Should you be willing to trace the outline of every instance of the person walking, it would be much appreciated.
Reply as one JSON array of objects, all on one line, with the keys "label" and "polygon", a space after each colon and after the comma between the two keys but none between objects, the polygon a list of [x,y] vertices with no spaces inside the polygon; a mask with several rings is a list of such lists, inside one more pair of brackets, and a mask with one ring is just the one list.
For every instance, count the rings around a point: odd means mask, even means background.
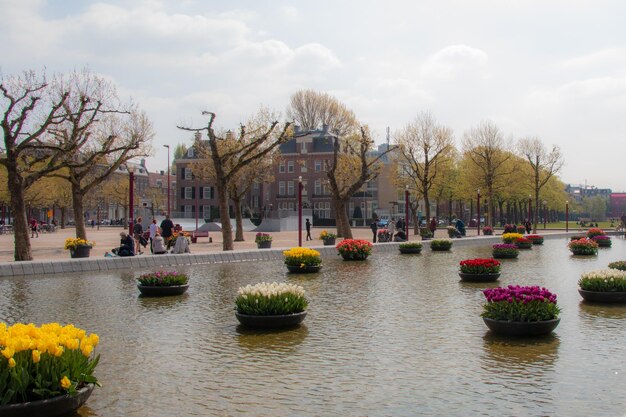
[{"label": "person walking", "polygon": [[162,237],[163,237],[166,242],[171,236],[172,236],[173,232],[174,225],[168,213],[165,218],[161,223],[160,225]]},{"label": "person walking", "polygon": [[306,241],[313,240],[311,236],[311,224],[309,219],[307,218],[305,223],[306,231]]},{"label": "person walking", "polygon": [[395,233],[395,222],[393,218],[388,222],[387,227],[388,236],[390,237],[390,241],[392,241]]},{"label": "person walking", "polygon": [[31,229],[31,238],[34,238],[36,233],[36,237],[38,238],[39,237],[38,228],[38,223],[36,219],[35,218],[31,218],[31,223],[30,221]]},{"label": "person walking", "polygon": [[433,238],[437,229],[437,221],[435,217],[432,217],[432,218],[429,225],[429,230],[431,231]]},{"label": "person walking", "polygon": [[153,246],[152,244],[155,237],[159,230],[159,228],[157,224],[156,223],[156,219],[153,218],[151,223],[149,227],[150,239],[150,247],[151,253],[154,253]]},{"label": "person walking", "polygon": [[370,227],[373,233],[373,243],[376,243],[377,239],[377,232],[378,228],[377,221],[375,220],[371,223]]},{"label": "person walking", "polygon": [[138,217],[133,227],[133,232],[135,243],[135,254],[137,255],[142,254],[141,247],[141,238],[143,233],[142,218]]}]

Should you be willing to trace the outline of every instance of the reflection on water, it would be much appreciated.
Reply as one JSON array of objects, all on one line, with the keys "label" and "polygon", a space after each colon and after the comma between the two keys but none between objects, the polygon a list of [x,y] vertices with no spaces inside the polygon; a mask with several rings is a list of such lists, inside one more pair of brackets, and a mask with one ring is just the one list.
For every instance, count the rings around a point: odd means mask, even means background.
[{"label": "reflection on water", "polygon": [[[623,361],[626,336],[626,308],[581,303],[576,284],[581,272],[605,267],[609,262],[619,260],[626,246],[624,239],[614,238],[614,248],[584,259],[571,257],[564,240],[547,240],[543,246],[522,252],[517,260],[503,260],[501,277],[497,283],[460,283],[457,266],[462,259],[491,256],[491,244],[472,247],[453,247],[451,252],[425,252],[418,256],[401,256],[395,253],[375,254],[364,262],[343,262],[339,257],[326,259],[320,274],[288,274],[282,261],[188,266],[180,269],[190,274],[190,289],[182,296],[158,298],[139,297],[135,277],[147,270],[0,279],[0,317],[9,322],[69,322],[101,335],[101,362],[96,372],[103,384],[80,411],[79,416],[227,416],[354,415],[383,416],[517,415],[612,416],[624,414],[626,400],[618,388],[626,383]],[[489,333],[480,316],[485,288],[513,284],[546,286],[557,293],[562,312],[560,324],[551,337],[534,340],[500,338]],[[262,281],[291,282],[305,287],[310,303],[304,324],[296,329],[273,332],[250,331],[240,327],[234,315],[234,300],[238,287]]]}]

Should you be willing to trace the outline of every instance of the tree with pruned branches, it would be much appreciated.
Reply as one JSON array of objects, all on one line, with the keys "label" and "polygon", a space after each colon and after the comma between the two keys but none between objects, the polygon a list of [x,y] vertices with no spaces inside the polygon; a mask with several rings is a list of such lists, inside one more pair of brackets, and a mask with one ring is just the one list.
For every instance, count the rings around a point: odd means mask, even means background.
[{"label": "tree with pruned branches", "polygon": [[300,90],[293,94],[290,99],[290,104],[287,110],[287,116],[306,131],[318,129],[325,125],[329,126],[330,130],[337,133],[341,137],[358,130],[358,123],[354,113],[334,97],[328,94],[315,91],[310,90]]}]

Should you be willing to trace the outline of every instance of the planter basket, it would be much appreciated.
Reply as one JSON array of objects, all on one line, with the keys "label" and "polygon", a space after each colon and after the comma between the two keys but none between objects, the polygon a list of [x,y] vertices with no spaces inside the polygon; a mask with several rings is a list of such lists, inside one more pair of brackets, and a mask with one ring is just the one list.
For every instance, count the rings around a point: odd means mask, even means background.
[{"label": "planter basket", "polygon": [[291,266],[293,265],[286,265],[287,268],[290,273],[315,273],[319,272],[322,266],[323,265],[306,265],[303,267],[298,266],[300,265]]},{"label": "planter basket", "polygon": [[494,333],[501,335],[512,336],[538,336],[550,334],[558,325],[560,321],[560,318],[544,321],[524,322],[502,321],[483,317],[483,319],[488,328]]},{"label": "planter basket", "polygon": [[367,259],[368,255],[360,255],[362,256],[356,255],[343,255],[342,253],[341,257],[342,255],[343,260],[348,261],[362,261]]},{"label": "planter basket", "polygon": [[264,241],[257,243],[258,250],[259,249],[267,249],[271,248],[272,241]]},{"label": "planter basket", "polygon": [[514,259],[518,257],[518,253],[513,254],[505,253],[498,253],[494,252],[493,254],[493,258],[500,259]]},{"label": "planter basket", "polygon": [[78,246],[74,249],[70,250],[70,254],[71,258],[88,258],[90,255],[90,251],[92,247],[93,246],[85,245],[80,245],[82,246]]},{"label": "planter basket", "polygon": [[145,286],[139,285],[137,286],[143,296],[153,297],[168,296],[180,295],[187,291],[189,284],[173,286]]},{"label": "planter basket", "polygon": [[544,242],[544,238],[535,238],[537,239],[527,238],[531,240],[533,245],[542,245]]},{"label": "planter basket", "polygon": [[571,249],[571,251],[573,255],[582,256],[592,256],[597,255],[597,250],[589,251],[587,250]]},{"label": "planter basket", "polygon": [[499,278],[501,274],[499,273],[476,274],[459,272],[459,276],[460,276],[462,281],[469,282],[494,282]]},{"label": "planter basket", "polygon": [[528,242],[529,243],[523,242],[521,243],[515,243],[518,249],[531,249],[533,244],[534,243]]},{"label": "planter basket", "polygon": [[596,240],[596,243],[598,243],[599,247],[611,247],[612,245],[612,241],[608,239],[606,240]]},{"label": "planter basket", "polygon": [[323,245],[326,246],[334,246],[336,241],[336,238],[329,238],[327,239],[323,239]]},{"label": "planter basket", "polygon": [[303,321],[306,316],[307,312],[303,310],[303,312],[286,315],[269,315],[265,316],[261,315],[252,315],[242,314],[238,312],[235,312],[236,317],[243,326],[256,329],[275,329],[298,326]]},{"label": "planter basket", "polygon": [[417,254],[421,253],[422,249],[423,248],[399,248],[400,253],[403,254]]},{"label": "planter basket", "polygon": [[7,417],[53,417],[71,415],[87,401],[94,388],[94,384],[90,384],[78,390],[76,395],[72,396],[68,394],[47,399],[22,403],[13,404],[0,406],[0,416]]},{"label": "planter basket", "polygon": [[626,304],[626,292],[607,292],[591,291],[579,289],[579,292],[583,299],[588,302],[599,303]]}]

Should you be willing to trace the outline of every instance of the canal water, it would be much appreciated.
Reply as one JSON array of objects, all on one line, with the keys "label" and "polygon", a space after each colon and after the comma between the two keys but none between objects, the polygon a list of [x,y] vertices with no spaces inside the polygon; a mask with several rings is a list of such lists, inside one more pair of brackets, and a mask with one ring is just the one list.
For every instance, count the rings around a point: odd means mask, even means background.
[{"label": "canal water", "polygon": [[[420,255],[376,254],[364,262],[343,262],[338,258],[325,260],[321,274],[291,276],[280,261],[202,265],[179,268],[190,274],[190,290],[183,296],[163,298],[140,298],[134,279],[144,270],[0,279],[0,319],[6,322],[68,322],[100,335],[101,362],[95,372],[102,383],[78,414],[82,416],[477,416],[623,416],[626,409],[626,307],[585,304],[577,292],[577,280],[582,272],[606,267],[609,262],[626,258],[626,241],[615,237],[613,249],[601,249],[598,257],[573,257],[566,248],[566,239],[546,240],[545,245],[521,252],[518,260],[503,260],[502,275],[498,284],[468,284],[459,282],[458,264],[462,259],[491,256],[490,245],[454,247],[450,253],[425,251]],[[512,284],[545,286],[557,294],[562,311],[561,322],[553,334],[546,338],[512,340],[490,334],[480,317],[484,287]],[[235,318],[233,301],[238,287],[262,281],[292,282],[305,287],[310,304],[304,324],[295,330],[276,332],[258,332],[242,329]]]}]

